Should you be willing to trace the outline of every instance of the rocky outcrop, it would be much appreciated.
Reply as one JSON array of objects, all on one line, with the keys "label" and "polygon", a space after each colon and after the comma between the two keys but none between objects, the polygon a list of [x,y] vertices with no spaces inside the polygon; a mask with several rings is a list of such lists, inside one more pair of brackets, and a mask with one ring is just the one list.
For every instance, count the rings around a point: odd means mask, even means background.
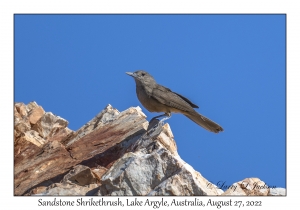
[{"label": "rocky outcrop", "polygon": [[15,122],[14,133],[14,188],[15,195],[97,195],[101,196],[116,195],[250,195],[282,195],[286,192],[280,189],[275,190],[253,189],[254,184],[265,184],[258,179],[252,178],[235,183],[236,190],[224,192],[215,185],[210,183],[198,172],[180,158],[172,132],[168,124],[161,123],[157,125],[153,121],[149,127],[144,115],[139,107],[131,108],[121,112],[108,105],[90,121],[77,131],[73,131],[67,128],[68,121],[49,112],[45,112],[37,103],[32,102],[27,105],[20,103],[16,103],[14,117]]},{"label": "rocky outcrop", "polygon": [[268,195],[269,191],[269,189],[267,188],[263,188],[260,186],[266,186],[264,182],[257,178],[247,178],[243,180],[233,184],[230,189],[226,190],[222,195],[256,195],[254,196]]},{"label": "rocky outcrop", "polygon": [[270,190],[268,194],[268,195],[273,196],[286,196],[286,189],[284,188],[270,188]]},{"label": "rocky outcrop", "polygon": [[280,196],[286,195],[285,189],[283,188],[273,188],[269,186],[264,182],[257,178],[247,178],[243,180],[233,184],[229,189],[225,191],[222,195],[235,195],[254,196],[262,196],[271,195],[271,196],[278,195],[282,195]]}]

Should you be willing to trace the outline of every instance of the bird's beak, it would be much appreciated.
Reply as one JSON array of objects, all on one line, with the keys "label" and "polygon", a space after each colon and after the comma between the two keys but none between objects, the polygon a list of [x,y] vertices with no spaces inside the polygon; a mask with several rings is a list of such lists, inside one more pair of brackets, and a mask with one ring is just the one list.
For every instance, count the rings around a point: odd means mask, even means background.
[{"label": "bird's beak", "polygon": [[136,76],[136,74],[132,72],[126,72],[126,74],[135,78]]}]

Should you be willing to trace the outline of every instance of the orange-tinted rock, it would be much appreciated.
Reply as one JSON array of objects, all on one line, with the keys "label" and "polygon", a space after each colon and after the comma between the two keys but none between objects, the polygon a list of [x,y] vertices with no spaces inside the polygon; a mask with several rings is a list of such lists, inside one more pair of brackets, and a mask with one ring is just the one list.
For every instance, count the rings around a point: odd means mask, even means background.
[{"label": "orange-tinted rock", "polygon": [[105,174],[106,173],[108,169],[104,167],[99,166],[98,168],[92,169],[92,171],[95,175],[99,181],[100,181],[104,173]]},{"label": "orange-tinted rock", "polygon": [[36,107],[35,107],[32,109],[31,110],[28,115],[29,120],[31,124],[36,124],[36,123],[45,113],[44,109],[40,106]]},{"label": "orange-tinted rock", "polygon": [[42,147],[47,141],[39,136],[39,135],[36,131],[32,130],[25,132],[23,136],[20,138],[24,138],[25,140],[30,142],[34,144],[39,147]]},{"label": "orange-tinted rock", "polygon": [[21,116],[21,117],[26,116],[27,116],[27,112],[26,107],[24,103],[17,103],[16,102],[15,107],[17,111]]},{"label": "orange-tinted rock", "polygon": [[68,121],[58,116],[53,115],[51,112],[47,112],[40,118],[32,128],[34,130],[38,132],[42,138],[49,138],[53,136],[63,129],[68,125]]},{"label": "orange-tinted rock", "polygon": [[80,165],[75,165],[73,169],[69,171],[69,173],[65,175],[62,181],[63,183],[76,184],[82,186],[83,186],[95,183],[97,182],[97,179],[90,168],[86,166]]},{"label": "orange-tinted rock", "polygon": [[19,137],[23,134],[31,129],[31,126],[29,121],[27,117],[25,116],[21,118],[16,117],[16,114],[15,117],[15,123],[14,128],[15,134],[15,138]]},{"label": "orange-tinted rock", "polygon": [[57,141],[61,142],[65,140],[67,138],[75,132],[71,130],[67,127],[66,128],[59,130],[56,134],[52,136],[47,138],[48,141]]},{"label": "orange-tinted rock", "polygon": [[37,146],[26,140],[22,139],[22,148],[20,153],[15,158],[14,182],[15,190],[15,195],[21,195],[36,185],[44,181],[54,177],[67,171],[68,171],[71,166],[76,165],[76,161],[70,157],[69,153],[62,144],[56,141],[52,141],[46,144],[41,148]]},{"label": "orange-tinted rock", "polygon": [[[91,158],[97,154],[102,153],[116,145],[128,137],[137,132],[145,129],[145,115],[139,109],[131,108],[119,114],[117,118],[113,119],[110,123],[99,127],[89,132],[88,134],[84,135],[85,131],[83,130],[81,134],[81,138],[76,141],[70,141],[67,147],[70,153],[73,158],[82,160]],[[130,126],[127,125],[130,124]]]},{"label": "orange-tinted rock", "polygon": [[[68,171],[74,166],[84,161],[87,161],[102,154],[110,148],[126,139],[131,135],[141,130],[144,130],[145,116],[139,109],[131,108],[121,113],[115,112],[113,108],[110,109],[100,113],[97,117],[90,121],[90,124],[84,126],[75,134],[69,130],[61,131],[65,129],[67,121],[50,113],[46,113],[33,127],[34,130],[27,133],[15,143],[15,175],[14,179],[15,185],[15,195],[21,195],[34,188],[43,182],[61,175]],[[65,138],[64,132],[70,134],[67,147],[56,139],[61,140]],[[114,158],[105,160],[109,163],[120,157],[121,153],[115,153]],[[33,103],[29,106],[32,110],[37,106]],[[133,127],[128,127],[125,122],[129,123]],[[95,173],[91,172],[92,176],[97,177]]]}]

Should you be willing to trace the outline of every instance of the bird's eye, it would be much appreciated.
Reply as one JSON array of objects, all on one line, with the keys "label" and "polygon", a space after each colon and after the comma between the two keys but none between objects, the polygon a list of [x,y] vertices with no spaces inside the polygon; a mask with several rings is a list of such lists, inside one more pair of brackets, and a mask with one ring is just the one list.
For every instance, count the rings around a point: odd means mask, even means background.
[{"label": "bird's eye", "polygon": [[145,76],[145,73],[142,73],[142,76]]}]

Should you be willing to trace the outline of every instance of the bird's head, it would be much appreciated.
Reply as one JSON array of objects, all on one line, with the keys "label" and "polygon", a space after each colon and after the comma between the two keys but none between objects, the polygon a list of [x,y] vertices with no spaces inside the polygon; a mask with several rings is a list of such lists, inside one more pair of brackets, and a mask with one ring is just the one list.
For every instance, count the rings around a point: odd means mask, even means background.
[{"label": "bird's head", "polygon": [[141,83],[142,84],[147,85],[156,84],[156,82],[152,76],[148,73],[147,72],[142,70],[137,70],[139,71],[131,72],[126,72],[126,74],[130,75],[128,76],[132,76],[135,80],[137,85]]}]

